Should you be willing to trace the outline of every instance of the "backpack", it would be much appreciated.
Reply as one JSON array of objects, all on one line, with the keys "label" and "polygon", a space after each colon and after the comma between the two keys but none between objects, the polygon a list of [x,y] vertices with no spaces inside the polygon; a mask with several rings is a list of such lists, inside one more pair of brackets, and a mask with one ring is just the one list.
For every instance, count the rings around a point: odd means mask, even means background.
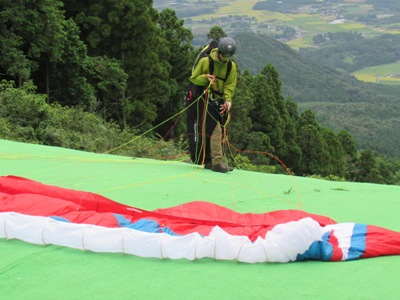
[{"label": "backpack", "polygon": [[[209,70],[210,74],[213,74],[214,70],[214,62],[210,55],[211,51],[216,48],[218,47],[218,42],[216,40],[212,40],[207,46],[203,48],[196,58],[196,59],[192,68],[192,73],[195,68],[200,60],[204,57],[208,57],[209,61]],[[195,85],[196,84],[190,83],[187,88],[187,91],[185,95],[185,100],[190,101],[197,99],[204,91],[204,87]],[[221,80],[226,81],[231,71],[232,67],[232,61],[229,59],[228,61],[227,70],[225,78],[215,77]]]},{"label": "backpack", "polygon": [[[214,62],[210,55],[211,51],[216,48],[218,47],[218,43],[216,40],[212,40],[198,55],[192,68],[192,73],[195,68],[200,60],[204,57],[208,57],[209,59],[209,70],[210,74],[213,74],[214,70]],[[227,70],[225,78],[216,77],[219,79],[224,81],[225,82],[229,76],[230,73],[232,68],[232,62],[229,58],[228,61]]]}]

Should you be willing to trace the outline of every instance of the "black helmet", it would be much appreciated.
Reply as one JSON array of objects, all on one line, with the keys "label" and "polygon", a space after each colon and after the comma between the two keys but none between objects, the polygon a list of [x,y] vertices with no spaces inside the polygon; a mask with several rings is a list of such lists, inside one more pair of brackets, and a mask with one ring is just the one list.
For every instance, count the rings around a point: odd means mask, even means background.
[{"label": "black helmet", "polygon": [[218,47],[219,52],[225,57],[228,58],[234,55],[234,54],[236,50],[236,44],[234,40],[232,38],[228,37],[225,37],[220,40]]}]

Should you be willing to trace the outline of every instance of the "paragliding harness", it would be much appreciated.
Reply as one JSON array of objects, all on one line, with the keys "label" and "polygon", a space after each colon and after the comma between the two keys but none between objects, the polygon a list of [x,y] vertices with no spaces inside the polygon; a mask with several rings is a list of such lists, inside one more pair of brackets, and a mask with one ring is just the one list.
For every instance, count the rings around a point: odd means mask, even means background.
[{"label": "paragliding harness", "polygon": [[[224,116],[220,116],[220,107],[224,102],[223,97],[223,93],[213,89],[212,85],[200,86],[190,83],[188,86],[185,98],[186,106],[188,106],[187,121],[187,133],[189,137],[189,147],[192,163],[201,164],[211,162],[211,155],[210,142],[211,134],[215,126],[221,126],[217,123],[224,124]],[[205,57],[208,57],[209,61],[209,74],[214,74],[214,62],[210,55],[210,54],[213,49],[218,47],[218,42],[214,40],[210,42],[210,44],[203,49],[197,57],[192,69],[192,72],[194,70],[200,60]],[[229,76],[232,68],[232,62],[229,58],[225,78],[216,77],[216,78],[225,82]],[[198,99],[204,96],[203,100],[207,99],[208,105]],[[205,116],[207,112],[209,116]],[[193,103],[194,100],[198,103]]]}]

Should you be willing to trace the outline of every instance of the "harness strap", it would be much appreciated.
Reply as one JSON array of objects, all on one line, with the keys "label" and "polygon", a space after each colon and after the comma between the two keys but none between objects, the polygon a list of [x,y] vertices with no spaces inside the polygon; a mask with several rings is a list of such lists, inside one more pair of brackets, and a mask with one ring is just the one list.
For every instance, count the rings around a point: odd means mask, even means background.
[{"label": "harness strap", "polygon": [[[223,78],[217,76],[216,78],[217,78],[225,82],[229,76],[232,68],[232,62],[229,58],[228,62],[226,74],[226,76],[227,77]],[[213,74],[214,72],[214,62],[210,55],[208,55],[209,61],[209,70],[210,74]]]}]

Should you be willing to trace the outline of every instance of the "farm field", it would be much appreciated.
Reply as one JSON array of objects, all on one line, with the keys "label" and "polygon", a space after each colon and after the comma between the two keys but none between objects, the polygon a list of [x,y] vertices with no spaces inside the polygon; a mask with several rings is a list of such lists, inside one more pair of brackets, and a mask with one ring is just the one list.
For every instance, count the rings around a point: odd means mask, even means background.
[{"label": "farm field", "polygon": [[393,84],[400,85],[400,61],[396,63],[376,66],[365,68],[354,73],[353,75],[359,80],[370,82],[386,84]]},{"label": "farm field", "polygon": [[[302,47],[307,47],[312,45],[312,37],[317,34],[323,34],[329,32],[352,31],[362,32],[371,36],[384,33],[400,33],[400,30],[390,26],[370,26],[360,22],[356,21],[358,17],[373,13],[373,6],[369,4],[365,4],[365,0],[350,0],[339,3],[329,4],[318,6],[301,6],[294,9],[289,13],[284,13],[267,10],[253,10],[254,5],[261,1],[253,0],[245,1],[239,0],[227,1],[220,3],[209,1],[203,1],[189,0],[176,2],[163,0],[154,0],[154,6],[160,10],[167,8],[174,9],[177,13],[178,17],[185,19],[185,25],[192,30],[195,36],[207,33],[210,28],[216,25],[220,26],[228,33],[235,33],[247,31],[276,35],[283,27],[290,27],[296,30],[296,35],[282,41],[295,48]],[[244,17],[241,20],[236,17]]]},{"label": "farm field", "polygon": [[258,23],[269,21],[291,21],[292,19],[290,15],[283,14],[278,12],[268,11],[254,10],[252,9],[255,3],[259,2],[254,0],[244,1],[237,0],[228,2],[227,1],[227,5],[222,7],[218,9],[215,13],[202,15],[191,18],[196,21],[207,20],[215,19],[219,17],[225,17],[231,15],[245,15],[251,18],[254,17],[256,18]]}]

